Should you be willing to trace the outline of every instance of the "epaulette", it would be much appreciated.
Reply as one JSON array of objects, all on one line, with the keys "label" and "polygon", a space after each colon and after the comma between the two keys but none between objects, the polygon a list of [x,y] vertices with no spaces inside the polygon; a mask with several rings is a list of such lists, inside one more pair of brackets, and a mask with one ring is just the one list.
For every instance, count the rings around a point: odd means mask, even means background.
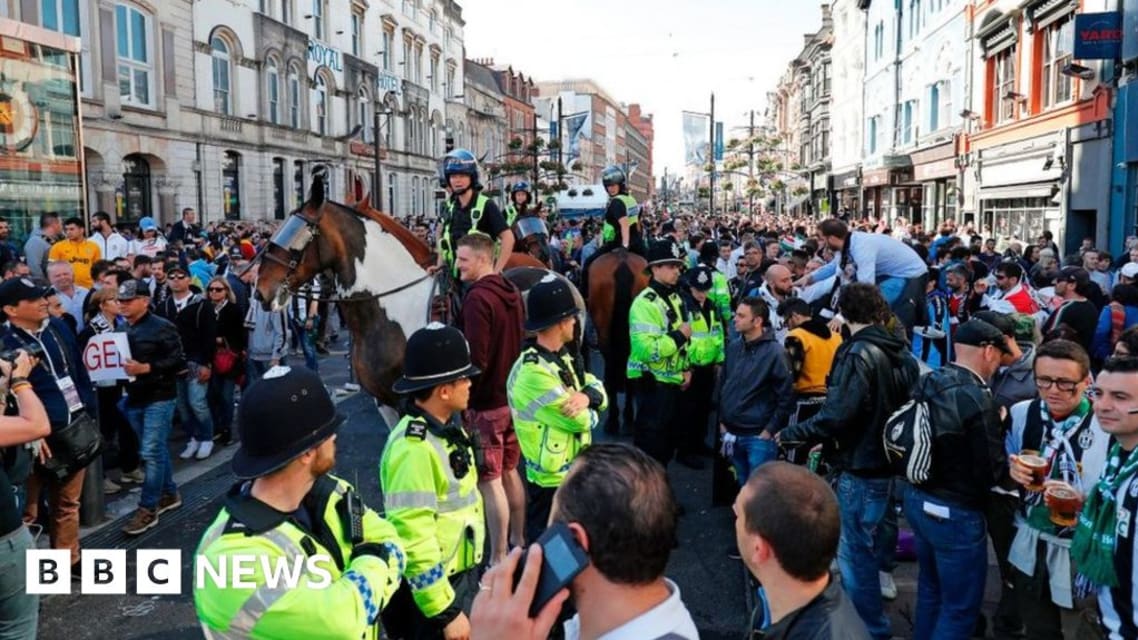
[{"label": "epaulette", "polygon": [[412,438],[416,438],[420,440],[425,440],[428,429],[426,421],[419,419],[412,419],[407,425],[405,432],[405,437]]},{"label": "epaulette", "polygon": [[523,354],[523,362],[527,364],[540,364],[540,357],[538,353],[533,350],[529,350]]},{"label": "epaulette", "polygon": [[644,295],[645,299],[651,302],[655,302],[657,300],[658,296],[655,291],[649,290]]}]

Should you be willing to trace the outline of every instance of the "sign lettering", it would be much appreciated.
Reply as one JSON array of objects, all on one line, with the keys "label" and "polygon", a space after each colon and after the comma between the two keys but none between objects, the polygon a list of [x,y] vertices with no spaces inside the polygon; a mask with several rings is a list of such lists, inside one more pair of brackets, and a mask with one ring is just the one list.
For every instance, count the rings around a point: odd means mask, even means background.
[{"label": "sign lettering", "polygon": [[332,48],[314,40],[310,40],[308,44],[308,56],[310,60],[320,65],[326,66],[335,71],[342,71],[341,52],[337,49]]},{"label": "sign lettering", "polygon": [[1119,12],[1103,12],[1101,13],[1081,13],[1075,15],[1075,38],[1073,56],[1076,59],[1090,60],[1095,59],[1114,59],[1119,57],[1123,39],[1123,31]]}]

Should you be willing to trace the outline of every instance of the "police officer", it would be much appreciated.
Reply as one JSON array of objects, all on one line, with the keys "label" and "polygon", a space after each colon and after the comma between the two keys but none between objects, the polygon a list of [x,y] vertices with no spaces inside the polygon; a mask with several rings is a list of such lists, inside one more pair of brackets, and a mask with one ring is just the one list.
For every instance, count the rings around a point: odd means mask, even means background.
[{"label": "police officer", "polygon": [[510,192],[510,201],[506,208],[506,224],[512,227],[518,217],[533,214],[528,210],[532,200],[532,193],[529,183],[525,181],[519,181],[512,186]]},{"label": "police officer", "polygon": [[677,434],[677,461],[691,469],[701,469],[705,467],[699,455],[704,448],[717,370],[724,360],[724,322],[710,296],[713,287],[715,270],[701,265],[685,274],[686,287],[682,294],[687,313],[691,320],[691,335],[687,351],[691,374],[691,383],[683,392],[681,405],[683,414],[682,431]]},{"label": "police officer", "polygon": [[582,291],[587,293],[588,270],[594,260],[601,255],[614,249],[622,247],[640,255],[645,255],[644,241],[641,226],[639,221],[640,207],[634,198],[628,194],[626,172],[617,165],[610,165],[602,171],[602,182],[609,196],[608,203],[601,232],[602,245],[586,262],[582,270]]},{"label": "police officer", "polygon": [[481,192],[483,188],[479,181],[479,172],[475,156],[467,149],[457,149],[447,154],[443,162],[443,175],[450,192],[450,198],[447,203],[441,230],[438,237],[439,267],[454,270],[456,245],[458,239],[470,232],[483,232],[500,242],[500,253],[494,269],[501,273],[513,249],[514,235],[497,205]]},{"label": "police officer", "polygon": [[731,325],[730,321],[733,316],[731,302],[731,293],[727,276],[716,269],[716,264],[719,259],[719,248],[716,242],[706,241],[701,248],[699,255],[699,265],[710,268],[711,287],[707,295],[715,307],[721,321],[726,325]]},{"label": "police officer", "polygon": [[690,384],[691,374],[688,367],[687,348],[693,332],[678,286],[686,254],[672,237],[655,241],[650,245],[647,257],[651,278],[649,285],[634,299],[630,311],[630,330],[631,352],[628,363],[628,377],[639,380],[636,424],[634,444],[666,466],[673,455],[680,426],[679,404],[681,391]]},{"label": "police officer", "polygon": [[386,513],[404,542],[407,555],[406,584],[395,597],[392,612],[408,611],[407,628],[392,636],[411,639],[442,638],[449,640],[470,637],[470,626],[467,614],[476,591],[477,573],[482,560],[485,537],[485,515],[479,489],[474,444],[462,427],[460,413],[467,409],[472,378],[481,372],[471,364],[469,347],[460,330],[434,322],[412,334],[407,343],[403,375],[391,387],[397,393],[409,396],[407,412],[389,436],[380,461],[379,473]]},{"label": "police officer", "polygon": [[526,345],[510,372],[507,384],[507,394],[524,459],[528,482],[526,538],[533,542],[547,527],[553,496],[577,454],[591,443],[591,434],[608,402],[602,383],[577,362],[566,346],[574,339],[578,311],[569,283],[553,274],[546,276],[530,290],[527,300],[526,331],[537,333]]},{"label": "police officer", "polygon": [[[336,430],[345,418],[337,412],[319,376],[305,368],[274,367],[245,392],[238,410],[242,444],[232,461],[232,470],[241,481],[228,492],[221,513],[205,531],[196,553],[216,568],[228,559],[256,557],[305,569],[296,585],[272,584],[261,570],[243,578],[254,586],[219,585],[208,579],[193,593],[197,615],[207,638],[281,638],[286,637],[379,638],[378,615],[396,591],[404,565],[404,554],[394,528],[374,511],[363,506],[353,486],[329,474],[335,463]],[[307,564],[313,561],[331,575],[331,585]]]}]

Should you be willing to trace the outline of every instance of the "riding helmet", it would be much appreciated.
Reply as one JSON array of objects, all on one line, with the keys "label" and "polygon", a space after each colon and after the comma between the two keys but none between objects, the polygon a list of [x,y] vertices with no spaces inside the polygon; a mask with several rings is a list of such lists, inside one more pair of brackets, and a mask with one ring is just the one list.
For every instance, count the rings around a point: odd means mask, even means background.
[{"label": "riding helmet", "polygon": [[452,175],[467,175],[471,177],[472,185],[477,185],[479,182],[479,171],[477,159],[472,152],[466,149],[455,149],[447,154],[444,160],[443,167],[443,173],[444,179],[448,179]]},{"label": "riding helmet", "polygon": [[468,342],[458,329],[437,322],[433,322],[413,333],[407,341],[403,366],[403,374],[392,386],[392,391],[399,394],[406,394],[478,375],[482,372],[472,365]]},{"label": "riding helmet", "polygon": [[512,186],[511,190],[511,194],[519,192],[531,193],[531,188],[528,182],[523,180],[516,183]]},{"label": "riding helmet", "polygon": [[526,331],[538,331],[548,328],[565,318],[577,314],[579,310],[569,285],[565,280],[550,273],[541,279],[529,292],[527,296],[527,316],[525,327]]},{"label": "riding helmet", "polygon": [[243,395],[238,410],[238,421],[241,445],[231,461],[232,471],[240,480],[260,477],[281,469],[293,460],[333,435],[346,417],[338,413],[327,390],[318,374],[306,368],[292,368],[285,366],[277,366],[268,370],[261,380],[254,382]]},{"label": "riding helmet", "polygon": [[602,171],[602,183],[606,188],[611,185],[617,185],[623,188],[626,184],[627,177],[624,170],[620,167],[616,165],[610,165]]}]

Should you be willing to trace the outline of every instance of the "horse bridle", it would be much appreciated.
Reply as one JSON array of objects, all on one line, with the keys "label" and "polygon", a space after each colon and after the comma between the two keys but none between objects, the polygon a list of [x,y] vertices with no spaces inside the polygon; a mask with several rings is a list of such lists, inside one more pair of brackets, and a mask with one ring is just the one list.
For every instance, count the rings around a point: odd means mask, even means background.
[{"label": "horse bridle", "polygon": [[[288,252],[288,260],[274,255],[267,250],[262,250],[258,256],[285,267],[286,273],[280,285],[289,295],[299,299],[341,303],[377,300],[406,290],[432,277],[430,272],[405,284],[375,294],[349,297],[331,296],[327,297],[306,295],[294,290],[290,283],[308,247],[320,234],[318,225],[323,215],[322,209],[318,211],[315,218],[305,215],[304,210],[300,209],[290,215],[288,219],[269,241],[270,245],[278,247]],[[319,245],[316,244],[317,257],[319,260]],[[303,225],[294,224],[294,220],[299,220]]]}]

